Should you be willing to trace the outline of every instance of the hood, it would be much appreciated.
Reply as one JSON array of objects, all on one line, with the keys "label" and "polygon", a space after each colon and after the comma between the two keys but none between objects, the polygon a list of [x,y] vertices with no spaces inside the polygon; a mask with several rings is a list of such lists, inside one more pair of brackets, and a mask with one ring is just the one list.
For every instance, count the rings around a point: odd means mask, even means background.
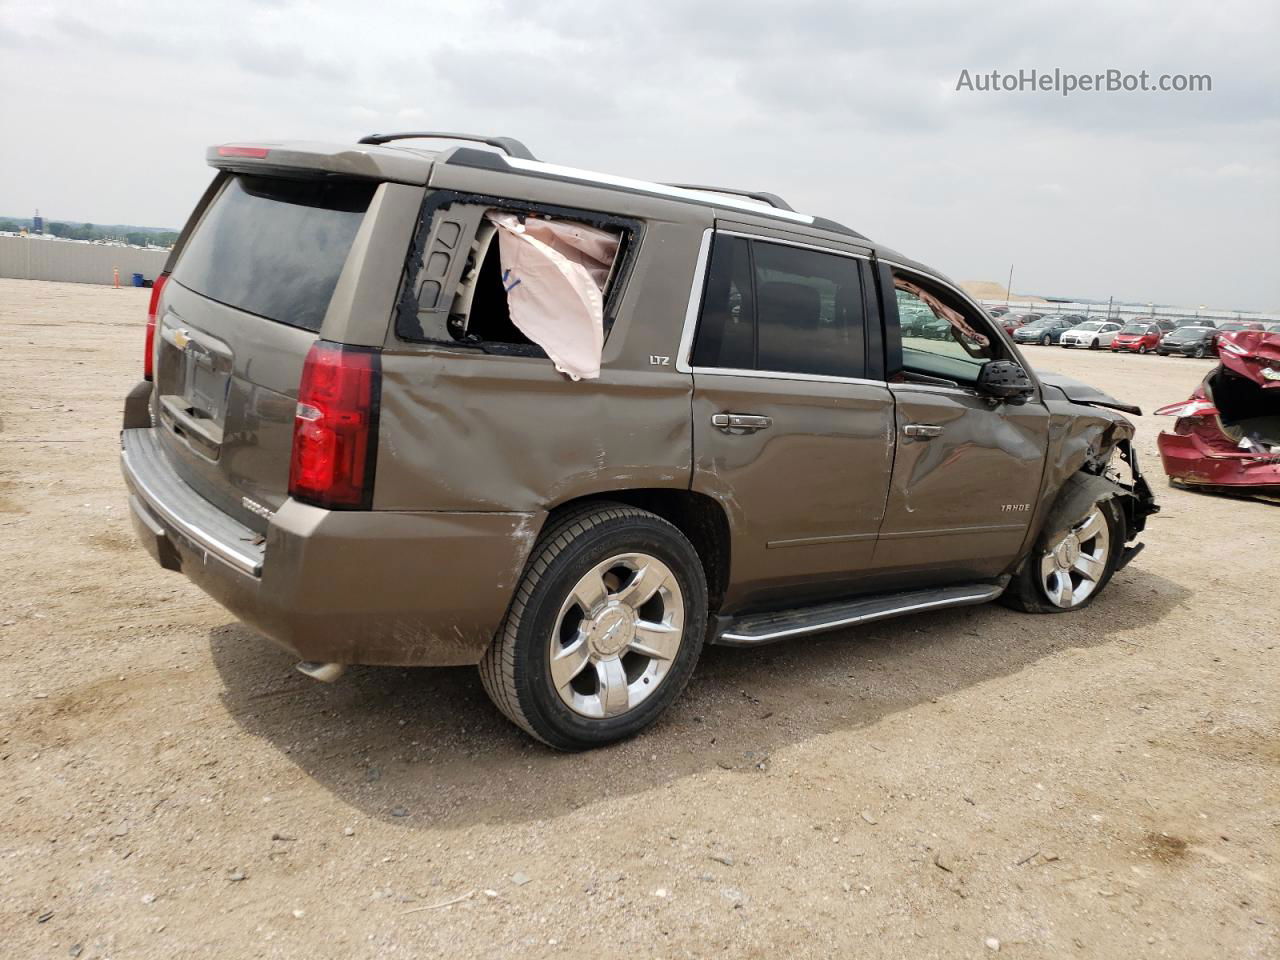
[{"label": "hood", "polygon": [[1264,389],[1280,392],[1280,334],[1270,334],[1263,331],[1248,330],[1225,333],[1219,338],[1219,358],[1222,365],[1232,372],[1253,382]]},{"label": "hood", "polygon": [[1141,407],[1125,403],[1094,387],[1069,377],[1054,373],[1042,373],[1037,371],[1037,377],[1043,385],[1057,389],[1071,402],[1113,409],[1139,416],[1142,415]]}]

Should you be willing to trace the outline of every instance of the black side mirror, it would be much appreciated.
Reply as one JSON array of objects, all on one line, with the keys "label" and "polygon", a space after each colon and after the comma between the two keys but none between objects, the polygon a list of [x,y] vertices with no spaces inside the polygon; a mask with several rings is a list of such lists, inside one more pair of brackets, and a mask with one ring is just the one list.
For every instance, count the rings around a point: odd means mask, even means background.
[{"label": "black side mirror", "polygon": [[1019,363],[1009,360],[993,360],[984,363],[979,372],[977,382],[978,391],[986,396],[1006,400],[1012,403],[1023,403],[1034,393],[1034,386],[1027,372]]}]

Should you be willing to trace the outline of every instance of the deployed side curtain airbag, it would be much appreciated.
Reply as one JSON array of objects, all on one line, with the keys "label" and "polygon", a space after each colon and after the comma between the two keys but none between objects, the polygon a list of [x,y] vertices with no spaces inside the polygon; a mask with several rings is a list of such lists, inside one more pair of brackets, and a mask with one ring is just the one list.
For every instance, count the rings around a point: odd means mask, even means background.
[{"label": "deployed side curtain airbag", "polygon": [[498,227],[499,253],[511,322],[532,341],[543,348],[558,370],[574,380],[599,377],[603,338],[603,290],[619,246],[619,236],[582,224],[529,217],[523,222],[514,214],[489,213],[485,216]]}]

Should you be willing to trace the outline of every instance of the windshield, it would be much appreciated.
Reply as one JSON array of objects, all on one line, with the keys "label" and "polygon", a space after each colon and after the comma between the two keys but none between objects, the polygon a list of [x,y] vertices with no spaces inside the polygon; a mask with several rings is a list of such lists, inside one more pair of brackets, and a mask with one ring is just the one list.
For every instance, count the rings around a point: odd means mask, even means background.
[{"label": "windshield", "polygon": [[1128,324],[1123,327],[1120,332],[1124,334],[1137,335],[1142,335],[1148,332],[1148,325],[1144,324]]}]

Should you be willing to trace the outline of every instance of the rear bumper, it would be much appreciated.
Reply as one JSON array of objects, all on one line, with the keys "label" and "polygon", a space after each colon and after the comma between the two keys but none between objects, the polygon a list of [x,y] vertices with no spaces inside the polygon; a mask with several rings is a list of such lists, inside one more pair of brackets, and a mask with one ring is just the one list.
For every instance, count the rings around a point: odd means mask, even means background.
[{"label": "rear bumper", "polygon": [[1171,478],[1185,483],[1214,486],[1280,488],[1280,458],[1260,456],[1242,451],[1238,454],[1209,449],[1193,434],[1184,435],[1167,432],[1158,434],[1157,442],[1165,472]]},{"label": "rear bumper", "polygon": [[391,665],[461,665],[478,663],[500,624],[542,519],[538,514],[363,511],[328,511],[289,500],[272,516],[264,538],[223,513],[185,484],[171,469],[152,428],[124,430],[121,461],[135,530],[146,548],[162,567],[180,572],[245,623],[302,660]]}]

